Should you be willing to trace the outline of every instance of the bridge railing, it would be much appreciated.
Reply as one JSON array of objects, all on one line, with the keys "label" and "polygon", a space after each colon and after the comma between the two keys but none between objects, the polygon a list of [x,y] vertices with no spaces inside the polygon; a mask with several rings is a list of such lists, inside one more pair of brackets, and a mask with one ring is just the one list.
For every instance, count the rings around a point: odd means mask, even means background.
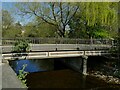
[{"label": "bridge railing", "polygon": [[[92,41],[89,39],[75,39],[61,38],[24,38],[26,40],[30,43],[33,44],[97,44],[112,45],[113,44],[113,40],[105,39],[92,39]],[[3,38],[2,40],[2,44],[5,45],[14,45],[17,40],[19,40],[23,39],[23,38],[19,38],[11,39]]]}]

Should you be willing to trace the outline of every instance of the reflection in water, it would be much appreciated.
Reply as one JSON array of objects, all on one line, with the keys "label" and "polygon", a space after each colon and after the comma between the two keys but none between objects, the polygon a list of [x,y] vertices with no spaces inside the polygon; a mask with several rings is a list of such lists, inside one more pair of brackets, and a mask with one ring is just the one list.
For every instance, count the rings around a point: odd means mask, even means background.
[{"label": "reflection in water", "polygon": [[[27,75],[26,80],[27,78],[27,86],[30,88],[78,88],[82,90],[84,89],[91,90],[107,90],[111,89],[111,86],[103,81],[98,79],[94,77],[89,76],[85,76],[81,74],[80,73],[75,71],[70,68],[69,68],[62,62],[60,61],[66,60],[73,59],[73,58],[65,59],[67,58],[62,58],[60,59],[52,59],[36,60],[22,60],[10,61],[10,64],[11,66],[15,71],[18,75],[18,71],[23,68],[21,67],[25,64],[27,64],[27,67],[25,69],[26,72],[31,72]],[[79,59],[78,58],[74,58],[74,61],[75,60]],[[117,90],[116,88],[114,89],[112,87],[112,90]],[[51,71],[50,72],[46,72],[47,71]],[[46,71],[44,72],[42,71]]]},{"label": "reflection in water", "polygon": [[85,77],[83,74],[82,78],[81,82],[82,80],[82,86],[81,84],[82,88],[85,88],[86,82],[86,75]]},{"label": "reflection in water", "polygon": [[30,72],[30,73],[34,72],[45,71],[49,71],[54,69],[53,61],[54,62],[53,60],[17,60],[15,61],[10,61],[10,64],[13,69],[14,69],[17,74],[18,74],[19,70],[21,70],[24,64],[27,64],[27,67],[25,69],[26,72]]}]

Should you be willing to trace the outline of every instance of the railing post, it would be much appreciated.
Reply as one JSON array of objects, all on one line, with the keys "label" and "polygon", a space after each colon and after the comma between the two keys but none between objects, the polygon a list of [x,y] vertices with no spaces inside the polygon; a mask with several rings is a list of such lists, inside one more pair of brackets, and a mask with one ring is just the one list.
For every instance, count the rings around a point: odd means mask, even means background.
[{"label": "railing post", "polygon": [[93,44],[93,40],[92,35],[90,39],[90,44]]},{"label": "railing post", "polygon": [[77,40],[75,41],[76,43],[76,47],[78,51],[77,39],[74,40]]}]

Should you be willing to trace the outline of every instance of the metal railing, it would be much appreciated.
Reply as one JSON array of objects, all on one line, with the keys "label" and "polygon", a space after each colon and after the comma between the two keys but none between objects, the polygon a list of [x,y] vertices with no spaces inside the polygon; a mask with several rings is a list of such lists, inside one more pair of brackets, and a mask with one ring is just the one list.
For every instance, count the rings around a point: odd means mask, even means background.
[{"label": "metal railing", "polygon": [[109,45],[113,45],[114,40],[113,42],[113,40],[105,39],[91,39],[93,40],[87,39],[76,39],[62,38],[13,38],[15,39],[11,38],[13,39],[3,38],[2,41],[2,45],[14,45],[17,40],[22,40],[23,39],[27,41],[31,44],[98,44]]}]

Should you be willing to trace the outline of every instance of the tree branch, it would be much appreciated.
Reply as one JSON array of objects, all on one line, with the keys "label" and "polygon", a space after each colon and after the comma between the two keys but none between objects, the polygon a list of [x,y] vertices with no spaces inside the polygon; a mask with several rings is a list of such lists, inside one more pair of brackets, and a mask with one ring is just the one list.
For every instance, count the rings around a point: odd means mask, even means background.
[{"label": "tree branch", "polygon": [[79,6],[78,5],[74,12],[72,16],[71,14],[71,16],[66,23],[66,26],[73,17],[74,15],[75,17],[75,13],[76,15],[78,8],[79,10]]},{"label": "tree branch", "polygon": [[37,14],[34,10],[33,14],[34,12],[34,15],[38,17],[39,18],[40,18],[47,23],[52,25],[55,26],[57,25],[53,23],[46,20],[44,17],[37,15]]}]

